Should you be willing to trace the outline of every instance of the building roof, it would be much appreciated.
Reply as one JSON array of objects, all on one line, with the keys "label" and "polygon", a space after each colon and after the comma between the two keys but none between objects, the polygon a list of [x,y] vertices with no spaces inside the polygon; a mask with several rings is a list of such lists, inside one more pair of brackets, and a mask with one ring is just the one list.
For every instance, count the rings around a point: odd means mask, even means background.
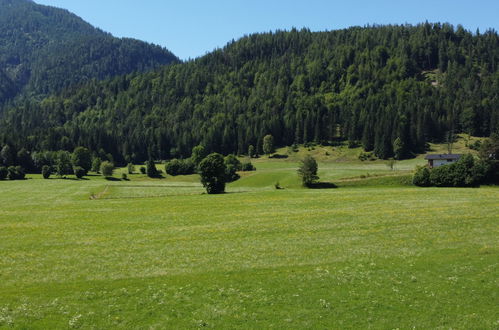
[{"label": "building roof", "polygon": [[460,159],[462,155],[460,154],[430,154],[425,157],[426,160],[456,160]]}]

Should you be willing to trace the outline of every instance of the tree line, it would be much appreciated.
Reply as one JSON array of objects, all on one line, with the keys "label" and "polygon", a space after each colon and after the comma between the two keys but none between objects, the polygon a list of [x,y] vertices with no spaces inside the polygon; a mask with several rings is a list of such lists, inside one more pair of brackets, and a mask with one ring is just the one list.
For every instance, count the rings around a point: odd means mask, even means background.
[{"label": "tree line", "polygon": [[244,154],[252,145],[255,153],[263,154],[265,135],[271,134],[278,146],[313,142],[332,144],[347,141],[351,147],[359,146],[381,158],[405,158],[424,151],[428,142],[443,141],[454,133],[463,132],[477,136],[488,136],[499,128],[499,37],[494,30],[472,33],[459,26],[426,23],[417,25],[357,27],[329,32],[311,32],[306,29],[249,35],[201,58],[151,72],[116,77],[103,82],[91,82],[79,88],[71,88],[40,101],[27,100],[6,110],[0,124],[0,143],[29,151],[60,150],[72,151],[77,145],[108,154],[118,163],[139,162],[149,159],[187,158],[194,146],[201,144],[210,152]]}]

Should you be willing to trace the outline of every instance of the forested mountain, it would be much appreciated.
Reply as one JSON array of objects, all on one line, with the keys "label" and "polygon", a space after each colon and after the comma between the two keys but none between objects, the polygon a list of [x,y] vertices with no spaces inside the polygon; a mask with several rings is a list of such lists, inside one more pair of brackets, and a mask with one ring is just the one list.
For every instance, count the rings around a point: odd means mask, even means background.
[{"label": "forested mountain", "polygon": [[499,128],[499,37],[495,31],[472,33],[450,24],[426,24],[419,25],[358,27],[335,31],[314,33],[307,30],[282,31],[247,36],[199,59],[162,68],[153,72],[116,77],[101,83],[90,83],[82,88],[69,90],[39,102],[29,102],[10,110],[1,125],[0,142],[35,150],[70,150],[79,145],[112,154],[116,160],[143,160],[150,156],[159,159],[188,155],[193,145],[202,144],[210,151],[244,153],[250,144],[261,148],[261,140],[267,134],[272,134],[277,145],[289,145],[295,143],[349,141],[351,145],[359,144],[379,157],[408,157],[411,153],[424,151],[426,142],[445,139],[449,132],[488,136]]},{"label": "forested mountain", "polygon": [[0,0],[0,105],[22,93],[30,97],[50,94],[77,83],[87,82],[93,79],[102,79],[138,71],[146,71],[178,60],[173,54],[163,48],[132,39],[119,39],[91,26],[80,18],[66,10],[40,5],[28,0]]}]

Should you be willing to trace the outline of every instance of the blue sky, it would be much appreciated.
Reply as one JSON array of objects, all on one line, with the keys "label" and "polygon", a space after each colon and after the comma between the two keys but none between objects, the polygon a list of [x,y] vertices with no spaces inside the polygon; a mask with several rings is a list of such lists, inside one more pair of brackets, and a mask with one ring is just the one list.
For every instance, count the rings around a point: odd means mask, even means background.
[{"label": "blue sky", "polygon": [[419,0],[415,1],[395,0],[305,0],[301,1],[287,0],[147,0],[86,0],[82,1],[68,0],[34,0],[38,3],[68,9],[93,25],[118,37],[130,37],[154,43],[166,47],[182,59],[194,58],[205,54],[218,47],[223,47],[228,41],[240,38],[246,34],[284,29],[308,27],[313,31],[331,30],[357,25],[363,26],[367,24],[396,24],[425,22],[448,22],[455,25],[460,24],[474,32],[478,27],[482,32],[489,28],[499,29],[499,0]]}]

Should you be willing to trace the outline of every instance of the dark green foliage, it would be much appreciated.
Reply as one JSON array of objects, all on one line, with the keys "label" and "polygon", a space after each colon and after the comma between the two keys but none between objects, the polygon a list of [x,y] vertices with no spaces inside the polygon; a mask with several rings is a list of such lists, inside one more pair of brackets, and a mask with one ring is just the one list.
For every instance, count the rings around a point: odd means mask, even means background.
[{"label": "dark green foliage", "polygon": [[87,172],[84,168],[79,166],[75,166],[74,168],[74,172],[75,176],[79,179],[83,178],[87,173]]},{"label": "dark green foliage", "polygon": [[8,145],[4,145],[0,152],[0,163],[6,167],[13,166],[15,161],[14,152],[10,146]]},{"label": "dark green foliage", "polygon": [[197,145],[199,146],[195,146],[192,150],[191,156],[191,160],[194,164],[197,167],[200,163],[207,155],[207,153],[205,147],[201,145]]},{"label": "dark green foliage", "polygon": [[424,187],[428,187],[432,185],[430,178],[430,171],[428,167],[424,166],[417,168],[417,169],[413,177],[413,184],[419,186]]},{"label": "dark green foliage", "polygon": [[301,160],[301,164],[298,170],[298,173],[302,180],[302,182],[303,186],[308,187],[309,187],[315,183],[319,178],[317,175],[318,169],[318,165],[316,161],[312,156],[308,155],[307,154],[303,160]]},{"label": "dark green foliage", "polygon": [[274,140],[273,136],[269,134],[270,135],[266,135],[263,139],[263,152],[268,155],[269,155],[275,151],[274,144]]},{"label": "dark green foliage", "polygon": [[7,169],[7,178],[10,180],[23,180],[25,177],[25,173],[24,169],[20,166],[9,166]]},{"label": "dark green foliage", "polygon": [[140,170],[141,174],[146,174],[146,168],[142,166],[141,165]]},{"label": "dark green foliage", "polygon": [[225,165],[228,166],[233,166],[236,171],[240,171],[242,168],[242,164],[238,158],[233,154],[228,154],[224,159]]},{"label": "dark green foliage", "polygon": [[0,104],[19,95],[25,95],[31,97],[35,95],[46,95],[70,86],[94,79],[102,79],[118,75],[139,71],[146,71],[167,64],[179,61],[176,57],[165,49],[136,40],[124,38],[119,39],[91,26],[75,15],[61,9],[39,5],[31,1],[11,1],[1,0],[0,5]]},{"label": "dark green foliage", "polygon": [[[17,148],[26,146],[27,150],[57,150],[76,145],[85,145],[94,151],[102,149],[120,163],[132,154],[138,162],[150,157],[157,159],[190,157],[191,148],[202,143],[207,152],[242,153],[251,145],[256,146],[255,154],[262,151],[264,134],[272,134],[275,145],[290,145],[294,143],[360,141],[367,151],[373,151],[378,158],[407,157],[416,152],[423,152],[428,141],[444,141],[446,132],[468,131],[480,136],[488,136],[499,128],[499,99],[496,94],[499,80],[499,35],[493,31],[476,34],[445,24],[426,23],[416,26],[379,26],[315,33],[305,30],[250,35],[196,60],[162,68],[154,72],[116,77],[100,83],[91,82],[78,89],[70,89],[41,101],[29,100],[8,109],[0,126],[0,143],[9,142]],[[398,137],[401,142],[393,145]]]},{"label": "dark green foliage", "polygon": [[92,161],[92,165],[91,170],[94,172],[99,173],[101,166],[102,160],[98,157],[94,157]]},{"label": "dark green foliage", "polygon": [[242,165],[238,158],[235,155],[231,154],[227,156],[226,156],[224,160],[224,162],[226,166],[226,178],[227,182],[232,182],[237,180],[241,177],[237,173],[237,172],[242,170]]},{"label": "dark green foliage", "polygon": [[135,167],[133,163],[128,163],[127,168],[128,174],[134,174],[135,170]]},{"label": "dark green foliage", "polygon": [[394,159],[399,160],[406,158],[406,153],[407,155],[405,144],[399,136],[393,143],[393,147]]},{"label": "dark green foliage", "polygon": [[47,151],[43,151],[41,152],[33,152],[31,153],[31,157],[34,168],[34,169],[37,173],[41,172],[43,167],[45,166],[49,166],[50,168],[54,167],[56,162],[57,154],[56,152]]},{"label": "dark green foliage", "polygon": [[471,187],[478,186],[483,183],[488,183],[486,180],[487,174],[490,169],[487,163],[483,161],[478,161],[470,154],[461,157],[457,162],[447,165],[437,167],[430,170],[425,167],[418,169],[414,175],[413,182],[415,185],[424,186],[451,187]]},{"label": "dark green foliage", "polygon": [[495,133],[496,134],[492,134],[490,138],[485,140],[481,145],[479,153],[481,159],[487,171],[485,177],[484,182],[490,183],[499,184],[499,134]]},{"label": "dark green foliage", "polygon": [[81,147],[76,147],[71,157],[71,160],[74,167],[79,167],[83,169],[85,173],[83,174],[86,175],[92,168],[92,156],[91,152],[87,148]]},{"label": "dark green foliage", "polygon": [[105,162],[102,162],[100,167],[100,171],[104,177],[108,178],[113,176],[114,168],[114,164],[108,161],[103,161]]},{"label": "dark green foliage", "polygon": [[122,173],[122,180],[128,181],[128,177],[126,173]]},{"label": "dark green foliage", "polygon": [[493,133],[490,138],[485,140],[481,145],[479,155],[482,160],[499,161],[499,134],[497,133]]},{"label": "dark green foliage", "polygon": [[376,157],[373,152],[361,152],[358,157],[358,159],[362,161],[366,161],[368,160],[372,161],[376,160]]},{"label": "dark green foliage", "polygon": [[71,161],[71,155],[69,152],[65,151],[59,151],[57,154],[56,162],[56,166],[55,164],[57,174],[61,177],[67,175],[73,174],[73,169]]},{"label": "dark green foliage", "polygon": [[17,178],[17,174],[15,166],[10,166],[6,169],[8,170],[7,177],[10,180],[16,180]]},{"label": "dark green foliage", "polygon": [[223,156],[217,153],[213,153],[209,155],[200,163],[199,168],[200,172],[201,182],[206,189],[208,194],[219,194],[225,192],[226,176],[226,167]]},{"label": "dark green foliage", "polygon": [[250,162],[244,162],[246,163],[242,163],[241,167],[241,171],[255,171],[256,169],[254,165]]},{"label": "dark green foliage", "polygon": [[255,153],[255,149],[253,145],[249,145],[248,150],[248,157],[253,158],[256,156]]},{"label": "dark green foliage", "polygon": [[151,159],[149,159],[146,163],[146,172],[148,177],[152,178],[156,178],[160,177],[160,175],[153,160]]},{"label": "dark green foliage", "polygon": [[482,144],[480,140],[477,140],[472,143],[468,145],[469,148],[473,150],[479,151],[481,147],[481,143]]},{"label": "dark green foliage", "polygon": [[5,180],[7,177],[8,173],[8,169],[6,167],[2,166],[0,168],[0,180]]},{"label": "dark green foliage", "polygon": [[48,179],[52,173],[52,167],[48,165],[43,165],[42,168],[42,175],[44,179]]},{"label": "dark green foliage", "polygon": [[23,148],[17,152],[16,163],[20,166],[28,171],[32,171],[33,169],[33,162],[31,156],[28,151],[24,148]]},{"label": "dark green foliage", "polygon": [[16,179],[20,180],[24,180],[25,178],[26,173],[24,169],[20,166],[17,166],[15,167],[16,171],[16,177],[17,175]]},{"label": "dark green foliage", "polygon": [[191,159],[173,159],[171,160],[165,164],[165,172],[170,175],[174,176],[181,175],[185,175],[194,174],[196,171],[196,167],[195,162]]}]

